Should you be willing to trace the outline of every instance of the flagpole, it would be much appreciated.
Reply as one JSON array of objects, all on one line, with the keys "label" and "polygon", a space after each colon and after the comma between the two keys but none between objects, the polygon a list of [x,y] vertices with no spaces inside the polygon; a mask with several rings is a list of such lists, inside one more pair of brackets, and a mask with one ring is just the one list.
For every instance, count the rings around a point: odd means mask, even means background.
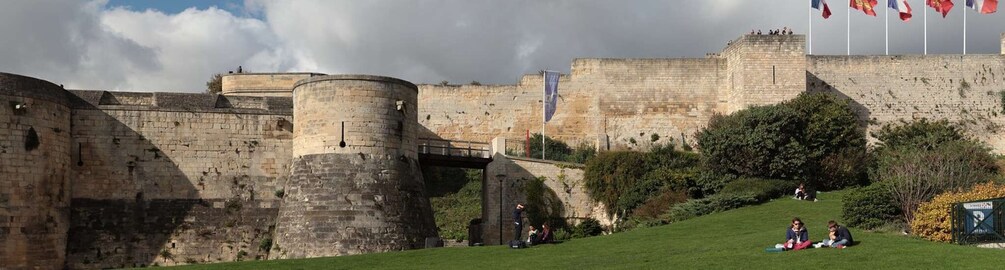
[{"label": "flagpole", "polygon": [[810,2],[810,6],[808,9],[808,17],[809,29],[807,37],[808,49],[808,54],[812,54],[812,9],[813,9],[812,5],[812,1]]},{"label": "flagpole", "polygon": [[850,55],[850,5],[846,7],[846,15],[847,19],[846,30],[846,55]]},{"label": "flagpole", "polygon": [[967,29],[966,25],[967,19],[967,7],[964,6],[963,9],[964,16],[963,31],[963,54],[966,55],[966,48],[967,50],[966,43],[966,37]]},{"label": "flagpole", "polygon": [[927,7],[923,7],[924,19],[924,55],[927,55],[927,11]]},{"label": "flagpole", "polygon": [[885,8],[885,54],[889,56],[889,8]]}]

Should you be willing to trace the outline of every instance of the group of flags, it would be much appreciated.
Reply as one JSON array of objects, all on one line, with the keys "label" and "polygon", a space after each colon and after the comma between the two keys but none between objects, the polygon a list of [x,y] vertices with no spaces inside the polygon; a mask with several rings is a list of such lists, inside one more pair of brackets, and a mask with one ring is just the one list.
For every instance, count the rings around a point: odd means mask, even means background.
[{"label": "group of flags", "polygon": [[[997,9],[998,0],[966,0],[967,7],[971,8],[980,13],[985,14],[995,13]],[[878,4],[878,0],[850,0],[849,6],[868,15],[877,16],[875,8]],[[888,7],[897,11],[900,15],[901,20],[908,21],[912,18],[912,10],[906,0],[888,0]],[[926,5],[941,13],[945,18],[954,5],[952,0],[926,0]],[[825,0],[811,0],[812,9],[822,10],[822,15],[825,19],[829,18],[832,14]]]}]

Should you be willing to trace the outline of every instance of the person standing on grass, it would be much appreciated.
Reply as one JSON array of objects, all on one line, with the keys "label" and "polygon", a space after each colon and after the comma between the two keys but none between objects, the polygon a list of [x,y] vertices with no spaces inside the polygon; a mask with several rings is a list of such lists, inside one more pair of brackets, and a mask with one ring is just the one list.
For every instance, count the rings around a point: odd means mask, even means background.
[{"label": "person standing on grass", "polygon": [[788,250],[797,250],[804,249],[810,246],[812,243],[809,239],[809,235],[804,223],[797,217],[792,219],[792,224],[786,232],[786,241],[783,245],[783,249]]},{"label": "person standing on grass", "polygon": [[513,218],[515,227],[514,230],[515,233],[514,240],[521,240],[523,224],[522,215],[524,208],[524,204],[517,204],[515,209],[513,213]]}]

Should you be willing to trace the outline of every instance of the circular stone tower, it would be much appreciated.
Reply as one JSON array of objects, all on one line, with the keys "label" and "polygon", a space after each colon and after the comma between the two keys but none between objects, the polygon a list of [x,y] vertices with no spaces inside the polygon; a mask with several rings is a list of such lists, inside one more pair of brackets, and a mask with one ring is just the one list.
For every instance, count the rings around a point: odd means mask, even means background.
[{"label": "circular stone tower", "polygon": [[430,203],[424,194],[424,185],[417,159],[417,86],[406,81],[385,77],[361,75],[331,75],[313,77],[297,82],[293,88],[295,122],[291,174],[280,210],[274,239],[277,247],[271,254],[271,258],[303,258],[344,255],[421,248],[426,237],[437,236]]},{"label": "circular stone tower", "polygon": [[64,267],[70,204],[69,173],[71,157],[70,114],[68,93],[59,86],[43,80],[12,74],[0,73],[0,268],[23,269],[60,269]]}]

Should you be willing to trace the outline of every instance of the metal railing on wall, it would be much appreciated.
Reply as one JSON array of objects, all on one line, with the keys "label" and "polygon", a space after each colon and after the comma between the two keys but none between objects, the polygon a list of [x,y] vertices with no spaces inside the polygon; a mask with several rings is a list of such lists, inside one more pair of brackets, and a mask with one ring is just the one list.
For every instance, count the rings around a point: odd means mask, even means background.
[{"label": "metal railing on wall", "polygon": [[491,158],[491,147],[489,143],[484,143],[465,141],[455,141],[435,139],[418,138],[418,150],[420,154],[439,155],[445,156],[460,157],[487,158]]}]

